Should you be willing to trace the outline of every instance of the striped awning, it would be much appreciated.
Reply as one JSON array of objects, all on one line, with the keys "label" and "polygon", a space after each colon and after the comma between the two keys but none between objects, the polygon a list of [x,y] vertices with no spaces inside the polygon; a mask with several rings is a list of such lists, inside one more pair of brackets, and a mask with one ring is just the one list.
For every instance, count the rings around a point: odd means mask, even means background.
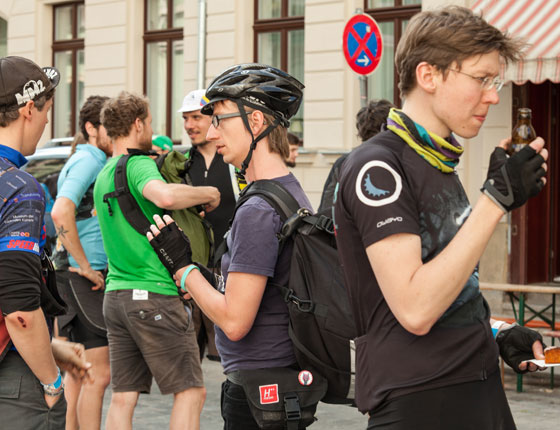
[{"label": "striped awning", "polygon": [[510,64],[503,74],[505,80],[521,84],[530,81],[536,83],[540,83],[548,79],[556,83],[560,82],[560,0],[476,0],[471,9],[476,13],[481,13],[486,21],[503,31],[523,39],[529,46],[526,51],[524,60],[514,64]]}]

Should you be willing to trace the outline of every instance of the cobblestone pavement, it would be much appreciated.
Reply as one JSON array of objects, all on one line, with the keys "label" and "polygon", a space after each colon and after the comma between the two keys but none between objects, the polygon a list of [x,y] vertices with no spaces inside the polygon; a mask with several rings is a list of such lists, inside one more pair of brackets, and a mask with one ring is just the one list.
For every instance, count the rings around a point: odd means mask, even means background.
[{"label": "cobblestone pavement", "polygon": [[[529,375],[524,378],[524,392],[520,393],[515,392],[516,382],[515,374],[507,368],[505,377],[506,387],[506,392],[517,426],[519,430],[557,430],[560,426],[560,375],[556,376],[556,389],[549,389],[550,379],[548,371]],[[134,430],[163,430],[168,428],[170,414],[172,403],[172,396],[162,396],[154,383],[151,395],[141,395],[135,412],[133,426]],[[218,430],[222,428],[222,421],[220,413],[220,388],[224,377],[219,363],[204,360],[203,367],[206,387],[208,393],[201,420],[201,430]],[[368,421],[356,409],[345,406],[320,404],[318,408],[317,416],[319,420],[309,428],[317,430],[365,429]],[[104,419],[110,400],[110,392],[107,392],[104,404]]]}]

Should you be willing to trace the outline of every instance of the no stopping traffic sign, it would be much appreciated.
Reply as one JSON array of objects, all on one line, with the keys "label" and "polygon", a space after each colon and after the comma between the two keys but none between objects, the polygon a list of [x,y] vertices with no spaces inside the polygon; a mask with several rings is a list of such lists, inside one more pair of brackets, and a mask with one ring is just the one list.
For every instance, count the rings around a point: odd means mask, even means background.
[{"label": "no stopping traffic sign", "polygon": [[368,15],[360,14],[352,17],[348,22],[345,27],[343,35],[343,50],[345,58],[352,70],[361,75],[367,75],[374,71],[381,59],[383,44],[380,30],[375,20]]}]

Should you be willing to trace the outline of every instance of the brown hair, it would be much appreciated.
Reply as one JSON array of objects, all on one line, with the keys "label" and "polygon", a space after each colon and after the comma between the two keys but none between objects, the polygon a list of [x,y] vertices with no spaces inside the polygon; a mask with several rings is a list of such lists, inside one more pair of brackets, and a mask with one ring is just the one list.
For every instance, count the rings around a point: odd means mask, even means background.
[{"label": "brown hair", "polygon": [[290,132],[288,132],[287,135],[287,137],[289,145],[292,145],[303,146],[303,141],[296,135]]},{"label": "brown hair", "polygon": [[[7,127],[11,123],[15,121],[19,118],[19,111],[20,108],[10,111],[4,112],[0,112],[0,127]],[[54,95],[55,89],[51,89],[51,90],[37,98],[38,99],[33,100],[34,104],[38,111],[42,111],[44,107],[48,100],[52,99]]]},{"label": "brown hair", "polygon": [[78,132],[74,137],[72,142],[71,145],[71,150],[69,156],[69,158],[74,154],[78,145],[83,144],[87,144],[88,142],[84,136],[81,132]]},{"label": "brown hair", "polygon": [[365,141],[377,134],[381,131],[382,125],[386,123],[389,112],[391,108],[396,107],[394,104],[384,98],[379,100],[371,100],[366,107],[362,107],[358,112],[356,118],[356,126],[358,133],[358,135],[362,141]]},{"label": "brown hair", "polygon": [[88,98],[83,105],[79,113],[79,127],[83,136],[86,140],[90,139],[86,129],[86,123],[89,122],[93,125],[95,129],[98,129],[101,124],[100,114],[104,104],[109,98],[105,96],[93,95]]},{"label": "brown hair", "polygon": [[[278,124],[268,135],[269,148],[272,153],[276,153],[280,155],[284,159],[288,158],[290,152],[288,138],[288,133],[286,128]],[[261,111],[263,114],[267,124],[271,124],[275,121],[275,117],[267,113]]]},{"label": "brown hair", "polygon": [[453,62],[457,62],[459,70],[463,61],[472,56],[487,54],[497,50],[506,63],[520,59],[524,43],[505,34],[485,21],[482,16],[476,15],[469,9],[456,6],[450,6],[434,11],[424,11],[414,16],[410,21],[397,47],[395,61],[400,80],[399,87],[401,98],[405,98],[416,85],[416,66],[422,62],[426,62],[434,66],[446,76],[446,71]]},{"label": "brown hair", "polygon": [[100,113],[101,122],[107,131],[108,136],[112,139],[120,137],[126,137],[130,134],[131,128],[137,118],[144,122],[147,117],[149,109],[149,100],[144,96],[122,91],[119,95],[106,101]]}]

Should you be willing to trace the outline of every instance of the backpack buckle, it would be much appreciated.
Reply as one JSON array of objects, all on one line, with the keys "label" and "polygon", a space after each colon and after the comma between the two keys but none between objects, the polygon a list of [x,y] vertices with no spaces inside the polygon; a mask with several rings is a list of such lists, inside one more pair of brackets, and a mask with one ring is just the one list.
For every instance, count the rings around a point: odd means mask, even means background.
[{"label": "backpack buckle", "polygon": [[111,205],[109,201],[109,198],[111,198],[110,194],[105,194],[103,197],[103,202],[107,204],[108,208],[108,210],[109,216],[113,216],[113,213]]},{"label": "backpack buckle", "polygon": [[301,208],[286,220],[283,225],[281,231],[281,235],[280,239],[284,239],[291,236],[294,232],[301,224],[301,220],[306,216],[310,215],[310,213],[306,208]]},{"label": "backpack buckle", "polygon": [[315,224],[315,226],[319,229],[324,231],[330,234],[334,234],[334,223],[332,219],[323,215],[320,215],[317,220]]},{"label": "backpack buckle", "polygon": [[301,410],[298,396],[294,393],[289,393],[284,396],[284,407],[286,414],[286,419],[289,423],[289,421],[299,421],[301,418]]},{"label": "backpack buckle", "polygon": [[292,289],[288,289],[285,294],[284,299],[286,303],[291,302],[296,305],[299,311],[307,313],[313,312],[315,304],[310,300],[303,300],[294,295],[294,291]]}]

